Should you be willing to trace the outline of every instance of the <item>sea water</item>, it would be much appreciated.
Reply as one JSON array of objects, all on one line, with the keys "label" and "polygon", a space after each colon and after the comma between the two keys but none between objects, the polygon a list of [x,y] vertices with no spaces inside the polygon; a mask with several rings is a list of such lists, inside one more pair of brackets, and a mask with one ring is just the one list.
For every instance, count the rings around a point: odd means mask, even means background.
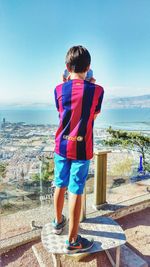
[{"label": "sea water", "polygon": [[[98,116],[95,122],[95,127],[102,128],[106,128],[110,126],[114,128],[130,130],[150,131],[150,109],[148,108],[133,108],[129,109],[103,109],[99,115]],[[1,123],[4,117],[5,121],[15,123],[20,122],[24,122],[28,124],[42,124],[57,125],[59,121],[58,114],[56,110],[51,110],[48,108],[44,109],[27,109],[21,110],[23,109],[18,109],[0,110],[0,121]]]}]

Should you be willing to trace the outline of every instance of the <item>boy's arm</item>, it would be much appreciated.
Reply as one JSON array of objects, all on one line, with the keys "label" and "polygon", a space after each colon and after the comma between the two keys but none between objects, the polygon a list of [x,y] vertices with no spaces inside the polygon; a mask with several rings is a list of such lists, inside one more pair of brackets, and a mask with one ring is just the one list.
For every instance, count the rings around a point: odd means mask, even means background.
[{"label": "boy's arm", "polygon": [[102,87],[102,91],[99,97],[98,102],[98,103],[95,109],[94,119],[94,121],[99,113],[100,113],[103,99],[104,95],[104,90]]},{"label": "boy's arm", "polygon": [[54,91],[55,105],[58,111],[59,111],[59,105],[57,97],[57,92],[55,87]]}]

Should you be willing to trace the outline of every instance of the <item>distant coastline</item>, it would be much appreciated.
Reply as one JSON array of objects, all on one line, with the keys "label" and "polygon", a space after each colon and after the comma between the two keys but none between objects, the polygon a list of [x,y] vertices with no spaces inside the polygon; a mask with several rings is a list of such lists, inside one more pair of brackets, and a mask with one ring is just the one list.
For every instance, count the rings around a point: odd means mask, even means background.
[{"label": "distant coastline", "polygon": [[[104,97],[103,105],[103,109],[131,109],[142,108],[140,109],[146,108],[150,109],[150,94],[146,95],[137,96],[125,97],[116,97],[110,98]],[[6,103],[0,103],[0,110],[15,110],[13,109],[20,110],[34,110],[43,109],[56,110],[55,105],[51,103],[43,102],[30,102],[26,103],[21,103],[23,104],[17,103],[10,103],[4,104]]]}]

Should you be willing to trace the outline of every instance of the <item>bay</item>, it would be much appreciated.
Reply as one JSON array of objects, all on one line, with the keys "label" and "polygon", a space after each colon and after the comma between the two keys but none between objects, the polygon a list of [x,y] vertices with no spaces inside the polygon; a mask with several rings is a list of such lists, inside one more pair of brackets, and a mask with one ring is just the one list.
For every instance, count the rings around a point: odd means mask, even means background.
[{"label": "bay", "polygon": [[[106,128],[110,126],[114,128],[130,130],[145,131],[150,131],[150,109],[148,108],[133,108],[129,109],[125,108],[127,109],[103,109],[97,118],[95,122],[95,127],[102,128]],[[58,114],[56,110],[52,110],[48,108],[44,109],[18,109],[0,110],[0,122],[2,122],[3,118],[5,118],[6,122],[16,123],[20,122],[24,122],[27,124],[42,124],[57,125],[59,121]]]}]

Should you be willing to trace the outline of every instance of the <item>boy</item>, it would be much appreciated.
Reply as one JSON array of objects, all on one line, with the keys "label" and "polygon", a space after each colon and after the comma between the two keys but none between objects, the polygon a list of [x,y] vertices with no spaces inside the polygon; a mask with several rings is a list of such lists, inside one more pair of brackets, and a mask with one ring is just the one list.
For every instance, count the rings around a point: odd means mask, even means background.
[{"label": "boy", "polygon": [[62,213],[64,201],[64,194],[68,186],[69,194],[69,228],[68,239],[65,245],[65,252],[72,253],[85,251],[92,247],[93,242],[85,238],[78,234],[78,230],[80,218],[81,206],[81,200],[89,168],[90,160],[93,156],[93,130],[94,120],[100,111],[104,93],[104,91],[102,87],[93,83],[86,81],[85,78],[88,71],[90,69],[91,57],[87,49],[82,46],[75,46],[70,48],[66,56],[66,67],[70,74],[70,80],[57,86],[56,87],[54,92],[56,105],[59,115],[60,123],[55,136],[55,149],[54,153],[55,173],[55,185],[56,187],[54,197],[55,218],[53,222],[53,226],[55,234],[61,234],[62,230],[66,223],[66,218]]}]

